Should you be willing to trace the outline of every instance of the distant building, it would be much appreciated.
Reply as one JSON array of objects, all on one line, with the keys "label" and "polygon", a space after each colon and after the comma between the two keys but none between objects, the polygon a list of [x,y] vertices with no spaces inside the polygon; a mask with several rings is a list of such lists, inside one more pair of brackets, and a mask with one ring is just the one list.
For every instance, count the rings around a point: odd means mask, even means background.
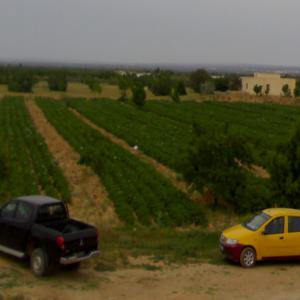
[{"label": "distant building", "polygon": [[242,91],[250,94],[255,95],[254,89],[255,85],[262,86],[262,94],[266,94],[266,91],[270,90],[269,91],[268,95],[279,96],[283,95],[282,89],[284,85],[288,85],[292,96],[294,96],[294,91],[296,87],[296,80],[294,79],[286,78],[282,78],[280,74],[272,73],[254,73],[254,77],[242,77]]}]

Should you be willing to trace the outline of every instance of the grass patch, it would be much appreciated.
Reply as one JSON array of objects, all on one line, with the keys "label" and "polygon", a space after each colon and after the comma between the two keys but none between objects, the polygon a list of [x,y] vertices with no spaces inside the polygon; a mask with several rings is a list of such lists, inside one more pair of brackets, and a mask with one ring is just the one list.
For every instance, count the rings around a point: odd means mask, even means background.
[{"label": "grass patch", "polygon": [[161,261],[169,263],[182,263],[204,261],[208,262],[221,263],[222,259],[218,246],[219,234],[218,232],[209,233],[199,229],[184,231],[179,231],[175,229],[140,228],[133,230],[125,229],[100,231],[102,259],[107,265],[122,266],[126,266],[129,262],[123,258],[131,256],[135,257],[142,256],[147,256],[152,257],[154,262]]}]

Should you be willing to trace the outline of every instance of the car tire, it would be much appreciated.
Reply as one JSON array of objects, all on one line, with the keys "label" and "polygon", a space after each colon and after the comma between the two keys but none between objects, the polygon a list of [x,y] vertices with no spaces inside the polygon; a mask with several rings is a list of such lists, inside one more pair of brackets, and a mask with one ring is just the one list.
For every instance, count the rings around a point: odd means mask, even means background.
[{"label": "car tire", "polygon": [[49,259],[47,254],[43,249],[39,248],[36,249],[32,251],[30,258],[30,263],[31,269],[34,274],[39,277],[46,275],[49,268]]},{"label": "car tire", "polygon": [[256,262],[256,251],[251,247],[247,247],[243,249],[240,255],[240,263],[242,267],[247,268],[251,268],[255,266]]}]

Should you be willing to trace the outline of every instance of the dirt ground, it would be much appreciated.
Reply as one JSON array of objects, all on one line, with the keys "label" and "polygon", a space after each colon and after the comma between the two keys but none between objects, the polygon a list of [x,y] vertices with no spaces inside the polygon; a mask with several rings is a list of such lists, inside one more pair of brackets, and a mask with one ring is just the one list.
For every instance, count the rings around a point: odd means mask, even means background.
[{"label": "dirt ground", "polygon": [[71,299],[104,300],[133,300],[137,299],[144,300],[160,299],[165,300],[180,300],[189,299],[193,300],[228,299],[287,299],[291,300],[300,298],[300,287],[298,283],[300,274],[300,263],[295,262],[281,263],[276,262],[270,263],[261,263],[252,269],[244,269],[236,265],[225,262],[219,266],[206,263],[180,266],[173,265],[154,270],[145,267],[132,265],[129,269],[122,269],[111,272],[104,272],[89,265],[83,265],[81,269],[77,271],[58,270],[49,277],[40,279],[33,277],[26,263],[22,263],[14,259],[0,256],[0,299],[66,300]]},{"label": "dirt ground", "polygon": [[69,207],[72,216],[85,221],[90,222],[96,226],[100,224],[112,227],[120,224],[115,212],[112,204],[108,198],[107,192],[101,182],[99,177],[95,175],[91,169],[85,166],[78,164],[79,158],[79,154],[73,150],[71,146],[59,135],[52,125],[48,122],[43,114],[33,100],[27,100],[26,103],[28,110],[38,131],[44,139],[51,153],[63,171],[64,175],[70,184],[72,199],[71,203]]}]

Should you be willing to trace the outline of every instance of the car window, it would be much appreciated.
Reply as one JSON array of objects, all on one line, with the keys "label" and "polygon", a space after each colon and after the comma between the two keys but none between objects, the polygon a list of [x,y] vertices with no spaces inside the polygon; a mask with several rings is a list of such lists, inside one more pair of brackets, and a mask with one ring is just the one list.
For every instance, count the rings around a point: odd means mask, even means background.
[{"label": "car window", "polygon": [[7,205],[2,208],[1,213],[1,217],[5,219],[10,219],[14,217],[15,215],[15,214],[17,203],[14,201],[7,204]]},{"label": "car window", "polygon": [[30,220],[32,213],[32,207],[27,203],[19,202],[16,213],[16,220],[19,221],[26,221]]},{"label": "car window", "polygon": [[280,217],[273,220],[266,226],[265,230],[265,234],[269,235],[270,234],[280,234],[284,233],[284,217]]},{"label": "car window", "polygon": [[290,233],[296,232],[300,232],[300,217],[288,217],[288,232],[292,232]]}]

